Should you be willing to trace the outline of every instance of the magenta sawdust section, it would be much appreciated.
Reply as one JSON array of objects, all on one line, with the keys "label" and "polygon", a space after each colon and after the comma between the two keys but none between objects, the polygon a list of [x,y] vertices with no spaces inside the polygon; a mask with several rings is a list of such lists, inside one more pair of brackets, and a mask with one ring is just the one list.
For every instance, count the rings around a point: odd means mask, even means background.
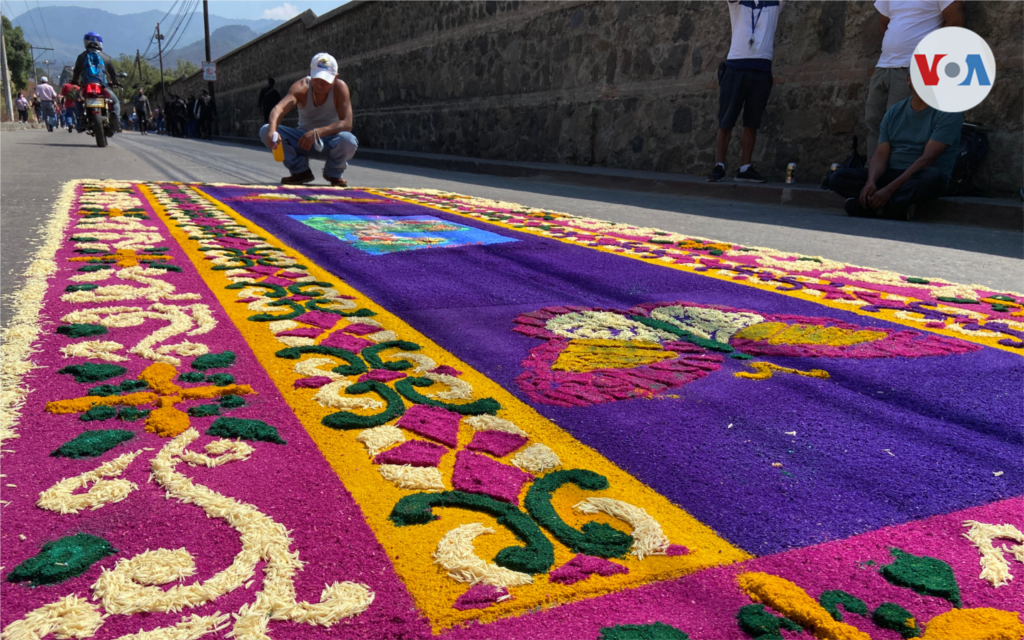
[{"label": "magenta sawdust section", "polygon": [[[43,319],[15,439],[5,442],[0,626],[3,640],[73,637],[100,640],[326,638],[532,638],[722,640],[812,637],[839,640],[1024,639],[1024,493],[1020,471],[1021,359],[1006,350],[653,264],[357,190],[202,187],[266,234],[226,220],[215,203],[187,185],[83,182],[67,192],[66,228],[53,255],[41,255]],[[299,253],[338,277],[742,548],[760,557],[630,589],[608,587],[606,594],[498,620],[437,630],[422,614],[359,507],[329,465],[200,271],[144,195],[148,192],[192,238],[217,238],[220,252],[254,256],[244,273],[226,272],[248,284],[289,291],[292,305],[310,303]],[[519,469],[495,461],[522,449],[528,440],[516,430],[481,430],[454,456],[451,482],[456,490],[516,505],[523,489],[573,467]],[[426,243],[414,250],[368,252],[359,242],[303,223],[310,216],[422,221],[501,241]],[[415,404],[393,426],[420,438],[382,449],[372,463],[430,470],[459,442],[459,416],[434,406]],[[615,583],[630,572],[620,559],[576,552],[572,559],[534,579],[556,589]],[[376,320],[353,318],[318,344],[331,353],[369,354],[382,331]],[[278,327],[277,339],[307,345],[339,322],[322,309]],[[485,611],[515,597],[519,587],[479,583],[450,604],[457,611]],[[405,372],[378,367],[352,376],[352,383],[382,387],[410,380]],[[465,571],[488,571],[497,558],[474,556],[470,540]],[[325,369],[302,385],[322,389],[339,374]],[[458,378],[460,370],[437,366],[434,374]],[[666,555],[699,552],[675,544]],[[1000,307],[1022,301],[1000,292]],[[641,536],[646,521],[636,519],[632,535]]]}]

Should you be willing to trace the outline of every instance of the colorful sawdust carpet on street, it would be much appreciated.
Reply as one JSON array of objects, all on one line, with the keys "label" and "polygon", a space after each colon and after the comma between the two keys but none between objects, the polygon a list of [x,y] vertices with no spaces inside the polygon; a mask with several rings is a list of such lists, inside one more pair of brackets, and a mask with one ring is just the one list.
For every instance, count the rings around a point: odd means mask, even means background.
[{"label": "colorful sawdust carpet on street", "polygon": [[4,343],[2,637],[126,639],[498,638],[883,639],[1024,638],[1024,477],[1021,470],[1024,295],[852,266],[838,262],[438,192],[82,181],[68,184],[48,224]]}]

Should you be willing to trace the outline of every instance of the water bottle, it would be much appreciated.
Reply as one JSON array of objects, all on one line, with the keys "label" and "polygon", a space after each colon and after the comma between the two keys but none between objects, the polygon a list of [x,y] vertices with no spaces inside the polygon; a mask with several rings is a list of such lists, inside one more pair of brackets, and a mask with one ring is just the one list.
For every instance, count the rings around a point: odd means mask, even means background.
[{"label": "water bottle", "polygon": [[272,151],[275,161],[279,162],[283,162],[284,158],[283,141],[276,131],[271,137],[272,144],[276,144]]}]

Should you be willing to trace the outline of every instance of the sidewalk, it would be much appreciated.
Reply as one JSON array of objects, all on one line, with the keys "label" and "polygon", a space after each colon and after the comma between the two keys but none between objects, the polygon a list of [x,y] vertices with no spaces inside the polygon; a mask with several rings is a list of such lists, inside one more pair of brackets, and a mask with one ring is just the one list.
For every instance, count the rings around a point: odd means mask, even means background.
[{"label": "sidewalk", "polygon": [[[574,184],[597,187],[606,187],[679,195],[716,198],[765,204],[781,204],[798,207],[842,209],[843,198],[819,187],[822,176],[806,176],[808,182],[789,185],[778,183],[753,184],[732,182],[731,177],[719,183],[709,183],[703,176],[696,176],[600,167],[586,167],[545,163],[499,161],[442,155],[359,148],[358,159],[426,167],[443,170],[513,177],[543,177]],[[1024,204],[1018,199],[975,197],[948,197],[919,208],[915,221],[948,223],[1017,231],[1024,231]]]}]

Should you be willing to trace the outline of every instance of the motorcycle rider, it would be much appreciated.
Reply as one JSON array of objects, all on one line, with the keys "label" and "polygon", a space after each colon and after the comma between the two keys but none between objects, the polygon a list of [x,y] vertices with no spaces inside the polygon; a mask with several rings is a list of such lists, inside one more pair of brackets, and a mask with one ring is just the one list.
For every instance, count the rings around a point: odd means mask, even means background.
[{"label": "motorcycle rider", "polygon": [[[101,36],[95,32],[89,32],[82,38],[86,50],[78,56],[75,64],[71,84],[82,85],[93,83],[102,85],[106,96],[111,100],[114,116],[115,132],[119,132],[121,128],[120,121],[120,101],[109,87],[118,87],[117,74],[112,58],[102,53],[103,41]],[[79,114],[80,128],[83,114]]]}]

